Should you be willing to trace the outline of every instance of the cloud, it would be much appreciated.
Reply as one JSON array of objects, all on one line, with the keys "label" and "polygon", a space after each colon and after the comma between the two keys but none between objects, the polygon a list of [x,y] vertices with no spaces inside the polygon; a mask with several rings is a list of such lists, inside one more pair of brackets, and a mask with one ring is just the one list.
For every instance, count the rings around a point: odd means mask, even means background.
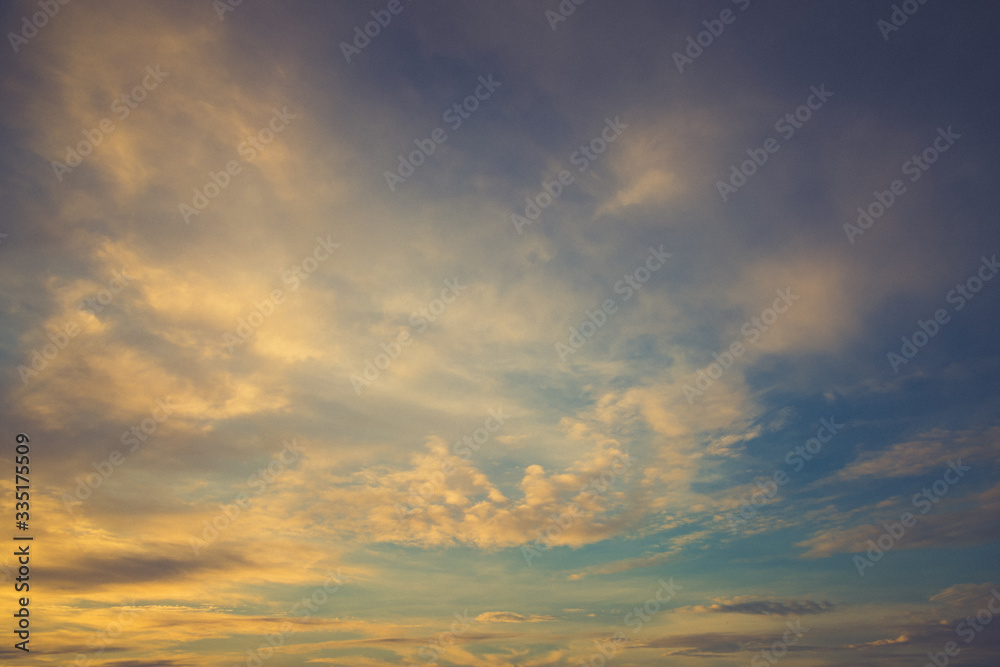
[{"label": "cloud", "polygon": [[848,647],[852,649],[867,647],[877,647],[909,644],[914,640],[911,636],[906,634],[902,634],[895,638],[888,638],[876,640],[862,644],[852,645]]},{"label": "cloud", "polygon": [[[350,483],[322,493],[338,506],[338,514],[328,518],[342,529],[369,541],[429,545],[471,544],[483,548],[511,547],[535,542],[538,531],[551,532],[552,545],[582,546],[622,533],[634,519],[627,506],[624,488],[633,463],[614,441],[604,442],[563,470],[549,473],[539,464],[528,465],[515,489],[504,493],[471,462],[452,453],[444,440],[433,435],[426,442],[426,453],[413,455],[411,469],[384,471],[370,481],[367,474],[356,475]],[[565,515],[560,524],[553,524],[552,516]]]},{"label": "cloud", "polygon": [[914,476],[948,467],[950,461],[968,461],[1000,458],[997,446],[1000,441],[1000,428],[994,427],[984,432],[959,431],[955,432],[939,429],[935,429],[910,441],[897,443],[882,451],[864,451],[852,462],[824,482],[848,482],[867,477],[886,478]]},{"label": "cloud", "polygon": [[586,568],[567,577],[568,580],[573,581],[596,575],[616,574],[642,568],[655,566],[668,561],[691,545],[703,541],[710,535],[710,531],[695,531],[687,534],[669,537],[664,539],[668,544],[665,550],[655,553],[634,558],[624,559]]},{"label": "cloud", "polygon": [[690,607],[691,611],[698,613],[728,613],[758,615],[808,615],[832,612],[837,606],[827,601],[820,602],[808,601],[788,601],[740,599],[730,601],[720,600],[710,605]]},{"label": "cloud", "polygon": [[[966,81],[995,79],[988,59],[942,57],[920,72],[931,99],[903,90],[904,115],[862,94],[899,79],[898,60],[841,38],[860,24],[847,12],[795,6],[776,20],[752,8],[681,78],[670,56],[711,19],[699,9],[641,0],[633,13],[610,3],[586,3],[553,31],[543,9],[529,0],[458,5],[422,0],[391,20],[349,65],[338,48],[374,15],[349,3],[243,3],[221,21],[210,3],[66,4],[16,56],[2,61],[4,176],[13,184],[1,248],[1,410],[33,439],[32,471],[45,477],[31,498],[49,621],[45,653],[65,661],[118,620],[125,596],[141,593],[140,613],[101,658],[127,667],[171,663],[204,667],[242,658],[316,592],[330,569],[344,567],[344,581],[282,647],[291,660],[368,667],[399,661],[443,631],[474,589],[485,610],[477,620],[514,633],[465,633],[440,661],[477,667],[565,665],[594,648],[590,638],[631,603],[632,584],[666,566],[707,604],[663,613],[632,655],[636,664],[661,664],[668,655],[737,660],[797,613],[881,658],[938,640],[931,624],[977,610],[977,599],[989,579],[960,550],[995,540],[1000,487],[991,487],[1000,430],[980,425],[997,412],[989,294],[983,293],[907,366],[908,379],[888,381],[883,348],[926,316],[991,239],[995,151],[973,134],[993,122],[986,108],[953,95]],[[946,557],[886,595],[927,602],[882,607],[884,624],[842,613],[814,586],[817,564],[800,562],[765,596],[731,597],[797,544],[808,558],[854,552],[911,506],[906,479],[941,469],[952,456],[976,463],[977,481],[953,490],[900,542],[899,549],[941,548]],[[859,88],[842,90],[726,203],[713,184],[803,98],[802,75],[771,60],[802,47],[847,49],[829,62],[865,61]],[[837,402],[853,406],[852,433],[824,452],[740,533],[723,525],[772,454],[802,443],[800,428],[816,409]],[[969,134],[852,246],[839,228],[956,107],[968,112]],[[476,83],[491,73],[504,84],[402,184],[389,193],[384,177]],[[708,391],[691,403],[683,389],[787,286],[800,298]],[[148,65],[170,73],[72,172],[57,179],[51,164],[112,113],[111,104],[143,79]],[[977,53],[992,35],[964,6],[905,29],[921,49],[943,35]],[[231,520],[222,514],[290,437],[306,450]],[[552,347],[612,296],[621,308],[564,364]],[[565,167],[575,179],[521,235],[509,217]],[[162,399],[174,407],[167,421],[105,476],[124,432],[147,419]],[[517,416],[469,458],[451,448],[498,404]],[[568,157],[618,113],[629,128],[582,173]],[[660,244],[674,256],[626,303],[614,286]],[[25,386],[16,370],[69,322],[81,331]],[[188,225],[177,209],[218,177],[230,159],[242,168]],[[350,383],[406,330],[414,339],[360,396]],[[285,106],[295,118],[251,159],[237,148]],[[420,331],[411,319],[456,278],[468,288]],[[79,310],[123,268],[133,279],[98,313]],[[558,549],[521,570],[518,549],[542,536]],[[300,280],[319,236],[342,246]],[[262,323],[231,349],[222,338],[262,312]],[[761,50],[751,22],[763,20],[774,44]],[[23,7],[24,2],[0,14],[17,31]],[[15,576],[10,553],[0,560],[5,582]],[[194,557],[190,541],[218,532]],[[838,644],[813,662],[837,662]],[[607,474],[626,455],[632,465]]]},{"label": "cloud", "polygon": [[950,496],[942,498],[925,515],[916,509],[909,496],[905,498],[895,497],[866,512],[860,509],[851,513],[854,518],[832,516],[832,522],[843,521],[854,524],[859,516],[870,522],[859,525],[829,527],[796,544],[806,549],[801,558],[820,558],[842,553],[864,553],[872,546],[867,542],[877,540],[886,530],[883,524],[887,522],[897,523],[904,511],[915,515],[916,523],[907,529],[903,537],[893,541],[893,550],[948,548],[984,544],[1000,539],[1000,528],[990,518],[1000,511],[1000,482],[993,487],[959,497]]},{"label": "cloud", "polygon": [[123,554],[114,557],[86,556],[66,567],[54,567],[38,566],[40,573],[62,590],[98,590],[105,586],[115,586],[145,584],[156,582],[183,581],[197,575],[248,566],[251,562],[243,556],[219,550],[209,558],[202,559]]},{"label": "cloud", "polygon": [[[803,254],[794,248],[782,248],[771,255],[746,263],[742,268],[742,277],[734,282],[729,290],[730,305],[741,309],[743,318],[733,323],[731,340],[745,343],[750,354],[771,353],[794,354],[819,351],[834,352],[849,341],[862,324],[861,312],[851,285],[852,275],[849,269],[835,254],[818,250]],[[787,290],[791,303],[778,303],[787,310],[769,323],[762,313],[774,304],[778,290]],[[749,320],[759,333],[759,339],[753,342],[742,334],[742,325]],[[759,317],[763,327],[752,321],[753,317]]]},{"label": "cloud", "polygon": [[550,616],[530,615],[526,616],[518,613],[497,611],[495,612],[485,612],[478,615],[475,619],[478,622],[486,623],[501,622],[515,622],[519,623],[524,622],[534,623],[554,620],[554,617]]},{"label": "cloud", "polygon": [[973,609],[977,610],[994,595],[997,589],[997,585],[991,582],[977,584],[973,583],[957,584],[944,589],[933,595],[929,598],[930,602],[936,603],[938,608],[959,616],[966,614]]},{"label": "cloud", "polygon": [[[755,651],[769,646],[775,639],[758,634],[725,632],[707,632],[664,636],[652,639],[645,639],[629,647],[631,649],[670,649],[665,654],[672,656],[692,656],[703,657],[720,656]],[[802,645],[787,646],[789,651],[815,651],[819,648]]]}]

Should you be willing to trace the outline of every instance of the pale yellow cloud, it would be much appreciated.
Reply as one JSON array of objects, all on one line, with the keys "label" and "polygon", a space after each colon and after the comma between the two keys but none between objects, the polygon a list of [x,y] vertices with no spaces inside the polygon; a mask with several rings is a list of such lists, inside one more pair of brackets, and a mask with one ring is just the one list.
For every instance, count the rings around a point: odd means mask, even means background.
[{"label": "pale yellow cloud", "polygon": [[518,613],[506,611],[495,611],[482,613],[475,617],[476,622],[485,623],[510,622],[517,623],[533,623],[554,620],[553,616],[536,615],[532,614],[526,615]]},{"label": "pale yellow cloud", "polygon": [[[610,167],[619,186],[614,190],[600,189],[603,201],[596,211],[597,215],[617,215],[630,207],[642,206],[663,210],[681,204],[702,193],[703,187],[699,175],[707,166],[703,161],[704,152],[694,149],[720,139],[719,126],[706,116],[704,108],[696,113],[681,111],[660,115],[655,118],[625,116],[629,125],[601,159]],[[659,226],[682,225],[684,221],[672,216],[657,221]],[[588,179],[581,178],[585,186],[590,185]]]},{"label": "pale yellow cloud", "polygon": [[[729,291],[730,304],[742,310],[743,319],[733,323],[728,340],[742,342],[752,356],[762,353],[792,353],[825,350],[834,351],[845,345],[856,332],[862,321],[862,311],[853,291],[852,268],[843,260],[817,250],[788,256],[777,256],[749,264]],[[749,337],[743,330],[744,325],[751,333]]]},{"label": "pale yellow cloud", "polygon": [[[508,547],[534,543],[541,532],[550,535],[550,544],[578,546],[605,539],[621,531],[633,520],[631,513],[621,514],[628,508],[623,491],[632,463],[613,442],[603,443],[561,471],[549,472],[537,464],[526,467],[516,495],[502,492],[475,464],[451,452],[445,440],[429,438],[424,452],[413,455],[411,468],[400,470],[362,471],[345,480],[343,485],[320,492],[324,500],[339,507],[335,516],[316,508],[310,513],[330,523],[332,532],[345,531],[365,540],[427,545],[475,544],[483,548]],[[556,523],[552,516],[563,517]]]}]

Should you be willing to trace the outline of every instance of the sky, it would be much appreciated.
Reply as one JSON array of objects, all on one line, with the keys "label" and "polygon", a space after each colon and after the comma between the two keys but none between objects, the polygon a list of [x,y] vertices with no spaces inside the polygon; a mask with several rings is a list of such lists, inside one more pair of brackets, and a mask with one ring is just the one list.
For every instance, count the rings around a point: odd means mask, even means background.
[{"label": "sky", "polygon": [[[1000,306],[997,80],[1000,7],[989,1],[816,2],[603,0],[143,1],[36,0],[1,3],[0,112],[0,433],[2,663],[91,667],[666,666],[996,665],[1000,660],[1000,358],[996,345]],[[31,499],[16,507],[15,458],[24,454]],[[30,580],[17,589],[22,548],[30,548]]]}]

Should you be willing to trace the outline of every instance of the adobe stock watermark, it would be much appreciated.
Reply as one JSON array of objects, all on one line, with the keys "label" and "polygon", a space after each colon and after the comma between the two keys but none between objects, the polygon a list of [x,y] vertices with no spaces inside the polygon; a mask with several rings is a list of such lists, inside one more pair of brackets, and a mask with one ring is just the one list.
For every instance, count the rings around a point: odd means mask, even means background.
[{"label": "adobe stock watermark", "polygon": [[[968,616],[956,625],[955,632],[966,644],[970,644],[990,624],[996,615],[1000,614],[1000,591],[993,587],[991,596],[987,599],[982,608],[973,616]],[[961,650],[956,641],[950,641],[945,644],[941,653],[928,653],[929,662],[925,663],[922,667],[945,667],[950,663],[950,659],[958,656]]]},{"label": "adobe stock watermark", "polygon": [[[190,205],[181,201],[179,211],[186,224],[190,224],[191,217],[200,215],[209,205],[216,198],[228,187],[234,177],[242,173],[243,167],[237,160],[230,160],[217,172],[210,171],[208,181],[202,186],[193,188],[194,195]],[[272,107],[272,116],[265,127],[259,129],[256,134],[249,136],[237,146],[237,153],[248,163],[252,163],[268,144],[275,140],[276,136],[284,131],[297,114],[288,113],[287,106],[283,106],[282,111]]]},{"label": "adobe stock watermark", "polygon": [[60,6],[68,4],[70,0],[39,0],[38,5],[42,11],[33,13],[30,18],[26,15],[22,19],[21,29],[18,33],[8,32],[8,38],[16,55],[21,47],[38,34],[39,30],[47,25],[50,19],[54,17],[60,10]]},{"label": "adobe stock watermark", "polygon": [[751,667],[769,667],[775,664],[788,652],[789,648],[797,644],[800,639],[810,628],[801,626],[801,619],[796,619],[794,623],[790,621],[786,621],[786,629],[783,634],[781,639],[774,641],[769,648],[763,649],[751,659]]},{"label": "adobe stock watermark", "polygon": [[[96,147],[102,143],[105,137],[116,130],[115,121],[106,117],[99,121],[95,129],[82,129],[84,139],[76,144],[75,148],[67,145],[65,163],[54,161],[50,163],[60,184],[64,176],[82,164],[84,158],[92,153]],[[148,93],[156,89],[170,73],[161,71],[159,63],[155,66],[146,66],[146,74],[139,85],[134,86],[130,91],[124,93],[111,104],[110,111],[121,121],[125,120],[138,105],[147,98]]]},{"label": "adobe stock watermark", "polygon": [[[437,127],[429,133],[429,138],[413,140],[418,148],[407,155],[398,155],[398,164],[395,171],[384,171],[384,177],[390,190],[394,192],[397,186],[403,184],[435,151],[437,146],[446,142],[449,137],[443,128]],[[472,114],[480,108],[481,103],[489,99],[502,82],[494,81],[492,73],[485,78],[479,75],[478,80],[479,84],[474,91],[460,102],[450,106],[442,113],[442,119],[453,131],[457,131]]]},{"label": "adobe stock watermark", "polygon": [[[219,505],[220,510],[210,521],[202,520],[203,526],[201,537],[193,536],[188,540],[195,556],[199,556],[201,551],[216,541],[242,514],[242,510],[248,509],[252,503],[252,497],[241,491],[236,497],[231,505]],[[294,437],[291,441],[285,441],[281,450],[273,455],[274,460],[267,466],[248,476],[246,483],[247,487],[254,490],[254,495],[258,496],[264,493],[270,484],[274,483],[279,475],[300,458],[303,449],[299,445]]]},{"label": "adobe stock watermark", "polygon": [[[678,70],[682,74],[685,66],[690,65],[703,54],[705,49],[709,47],[723,34],[726,25],[732,25],[736,19],[736,14],[728,8],[721,11],[718,19],[712,19],[701,21],[707,30],[698,32],[695,36],[688,36],[684,53],[676,51],[671,55]],[[751,4],[751,0],[732,0],[733,4],[737,5],[741,11],[745,11]]]},{"label": "adobe stock watermark", "polygon": [[[866,569],[874,566],[886,553],[894,548],[910,529],[918,523],[919,518],[910,512],[904,512],[896,523],[885,522],[882,526],[885,531],[876,539],[867,541],[869,548],[864,557],[856,554],[852,560],[860,576],[864,577]],[[924,487],[921,492],[912,497],[911,502],[914,508],[919,508],[921,516],[927,514],[949,491],[951,487],[958,483],[972,467],[962,465],[960,458],[956,461],[949,461],[947,468],[940,479],[936,480],[930,487]]]},{"label": "adobe stock watermark", "polygon": [[[40,350],[32,349],[30,356],[30,367],[22,364],[18,366],[18,372],[23,384],[27,386],[29,379],[35,379],[62,351],[67,348],[71,340],[81,333],[82,329],[78,323],[70,321],[65,323],[53,332],[49,332],[47,336],[51,342],[43,345]],[[124,289],[134,277],[128,275],[124,267],[119,271],[113,271],[111,280],[107,282],[107,287],[88,297],[80,305],[77,311],[94,317],[113,301],[114,297]]]},{"label": "adobe stock watermark", "polygon": [[[734,363],[749,348],[739,341],[734,341],[722,354],[712,353],[716,361],[696,372],[695,387],[685,384],[682,389],[689,404],[693,404],[696,397],[702,396]],[[777,297],[770,308],[766,308],[757,316],[752,317],[743,324],[740,331],[750,345],[755,344],[760,338],[778,319],[781,314],[785,313],[800,296],[791,294],[791,287],[776,290]]]},{"label": "adobe stock watermark", "polygon": [[[792,468],[792,472],[801,472],[805,465],[819,454],[824,444],[830,442],[845,425],[836,423],[835,416],[828,419],[824,418],[820,420],[820,425],[813,437],[808,439],[803,445],[798,445],[788,451],[784,457],[784,462]],[[740,525],[757,516],[759,509],[766,505],[768,500],[774,498],[780,487],[788,483],[790,476],[785,470],[779,468],[772,474],[771,479],[756,483],[760,490],[748,495],[739,507],[739,517],[731,514],[727,517],[731,527]]]},{"label": "adobe stock watermark", "polygon": [[673,599],[683,587],[674,583],[672,577],[667,580],[659,579],[659,586],[651,597],[641,604],[636,606],[623,616],[622,624],[631,630],[631,636],[620,630],[608,639],[603,641],[595,639],[596,651],[587,659],[580,659],[578,663],[579,667],[603,667],[623,649],[630,638],[638,634],[653,617],[664,609],[663,605]]},{"label": "adobe stock watermark", "polygon": [[[906,184],[900,179],[895,179],[890,183],[888,191],[873,191],[875,200],[863,207],[858,207],[856,224],[844,223],[843,228],[849,242],[853,245],[855,237],[862,235],[882,217],[907,190]],[[937,137],[919,154],[915,154],[901,165],[902,174],[909,176],[910,182],[915,182],[939,159],[940,155],[950,149],[961,135],[954,133],[950,125],[946,129],[937,128]]]},{"label": "adobe stock watermark", "polygon": [[575,13],[577,7],[585,3],[587,0],[561,0],[557,6],[556,11],[546,9],[545,16],[552,31],[556,31],[559,23],[566,21],[568,17]]},{"label": "adobe stock watermark", "polygon": [[[781,146],[777,138],[770,137],[763,142],[762,148],[750,148],[745,151],[750,158],[742,162],[738,167],[733,163],[728,181],[717,180],[716,187],[723,202],[747,183],[748,179],[767,163],[771,155],[777,153]],[[810,87],[811,94],[807,97],[805,103],[777,120],[773,127],[779,133],[786,142],[811,119],[814,111],[818,111],[834,94],[825,88],[825,84],[821,84],[819,88],[815,86]]]},{"label": "adobe stock watermark", "polygon": [[[228,350],[231,354],[237,346],[250,339],[269,317],[271,317],[284,302],[287,295],[282,289],[273,289],[269,296],[260,301],[254,301],[254,308],[244,317],[238,318],[234,334],[228,332],[223,335],[223,343],[227,345]],[[288,292],[295,293],[304,281],[309,279],[322,263],[329,259],[334,249],[341,245],[332,242],[332,233],[325,240],[321,237],[316,238],[317,244],[309,255],[282,273],[283,284],[290,285]]]},{"label": "adobe stock watermark", "polygon": [[[911,336],[901,336],[902,344],[898,354],[893,351],[887,352],[887,359],[894,372],[898,373],[901,366],[907,364],[939,333],[940,328],[951,321],[951,316],[947,309],[941,308],[935,311],[932,317],[926,320],[916,320],[917,328]],[[977,271],[963,282],[958,284],[945,295],[946,303],[954,304],[954,311],[958,312],[982,290],[986,282],[990,281],[1000,270],[1000,265],[997,261],[997,255],[995,254],[990,258],[983,256]]]},{"label": "adobe stock watermark", "polygon": [[[540,216],[542,211],[550,206],[563,193],[564,189],[575,182],[575,177],[569,170],[561,169],[550,183],[543,179],[541,183],[542,189],[534,196],[525,198],[526,205],[523,216],[513,212],[510,218],[519,235],[523,233],[523,227],[534,223]],[[617,114],[614,119],[606,118],[604,127],[598,135],[585,144],[580,145],[569,157],[569,162],[576,167],[579,173],[585,173],[599,156],[606,152],[608,148],[629,126],[619,120]]]},{"label": "adobe stock watermark", "polygon": [[[619,307],[614,298],[607,298],[596,311],[586,310],[586,317],[578,327],[569,327],[568,345],[561,342],[555,342],[555,350],[561,361],[565,363],[568,355],[576,353],[590,339],[594,337],[599,329],[606,325],[612,315],[618,312]],[[663,267],[672,254],[664,252],[662,243],[658,249],[650,247],[648,256],[644,263],[615,283],[614,288],[615,293],[623,295],[622,302],[627,301],[650,280],[652,273]]]},{"label": "adobe stock watermark", "polygon": [[[363,372],[351,374],[350,379],[356,395],[360,395],[363,388],[369,387],[401,355],[402,351],[414,342],[409,329],[403,329],[392,342],[379,345],[384,352],[376,354],[373,359],[366,359]],[[410,315],[409,324],[419,333],[424,332],[447,308],[448,304],[453,303],[468,286],[462,285],[457,278],[451,280],[446,279],[439,298],[432,299],[429,303]]]},{"label": "adobe stock watermark", "polygon": [[[405,7],[400,0],[389,0],[385,9],[377,10],[371,10],[370,13],[374,20],[365,23],[363,27],[359,25],[354,28],[354,36],[351,43],[341,41],[339,45],[348,65],[352,62],[352,58],[360,54],[383,29],[388,27],[394,17],[402,13]],[[413,0],[406,0],[407,4]]]},{"label": "adobe stock watermark", "polygon": [[[543,531],[536,529],[534,533],[538,536],[533,545],[521,545],[521,551],[527,565],[531,565],[533,559],[557,545],[556,541],[563,533],[571,527],[584,508],[579,502],[573,501],[560,514],[552,514]],[[624,476],[626,470],[632,466],[631,456],[626,453],[620,453],[615,456],[612,464],[598,476],[593,478],[581,487],[577,495],[585,503],[602,495],[606,492],[617,478]]]},{"label": "adobe stock watermark", "polygon": [[[454,443],[451,450],[452,454],[471,460],[473,452],[477,452],[484,445],[501,429],[509,415],[504,415],[501,407],[488,410],[489,415],[484,421],[482,427],[477,428]],[[430,497],[437,491],[442,488],[446,479],[456,471],[455,465],[451,460],[447,460],[442,463],[441,468],[430,475],[430,479],[420,485],[415,491],[411,490],[406,507],[398,503],[395,508],[399,518],[410,516],[419,508],[426,506]]]},{"label": "adobe stock watermark", "polygon": [[216,12],[220,22],[225,20],[226,13],[235,11],[236,8],[243,4],[244,0],[213,0],[212,5]]},{"label": "adobe stock watermark", "polygon": [[[63,492],[62,497],[65,509],[73,516],[76,506],[90,498],[94,491],[110,478],[116,469],[124,464],[127,456],[118,449],[114,449],[103,461],[90,463],[96,472],[90,472],[84,477],[76,477],[77,485],[73,496]],[[128,454],[133,453],[149,439],[176,409],[176,405],[171,405],[171,401],[168,397],[156,402],[157,407],[152,410],[149,416],[122,433],[120,440],[123,446],[129,446]]]},{"label": "adobe stock watermark", "polygon": [[926,4],[927,0],[905,0],[900,4],[893,4],[891,13],[888,21],[881,19],[876,22],[876,26],[880,31],[883,37],[884,41],[888,41],[891,34],[900,30],[901,27],[906,24],[910,17],[917,13],[921,5]]},{"label": "adobe stock watermark", "polygon": [[[329,601],[330,596],[339,591],[343,583],[342,569],[338,567],[337,572],[327,571],[325,581],[319,586],[307,597],[301,599],[290,609],[291,618],[308,619]],[[237,664],[232,667],[259,667],[274,655],[275,650],[283,646],[287,638],[294,634],[296,628],[289,620],[285,620],[278,626],[278,632],[262,635],[262,641],[256,649],[247,650],[247,658],[244,664]]]},{"label": "adobe stock watermark", "polygon": [[93,316],[102,312],[106,306],[110,305],[115,295],[124,289],[134,278],[127,275],[124,267],[119,271],[112,271],[113,278],[108,282],[107,287],[101,289],[94,295],[88,296],[79,305],[78,310],[86,314]]}]

